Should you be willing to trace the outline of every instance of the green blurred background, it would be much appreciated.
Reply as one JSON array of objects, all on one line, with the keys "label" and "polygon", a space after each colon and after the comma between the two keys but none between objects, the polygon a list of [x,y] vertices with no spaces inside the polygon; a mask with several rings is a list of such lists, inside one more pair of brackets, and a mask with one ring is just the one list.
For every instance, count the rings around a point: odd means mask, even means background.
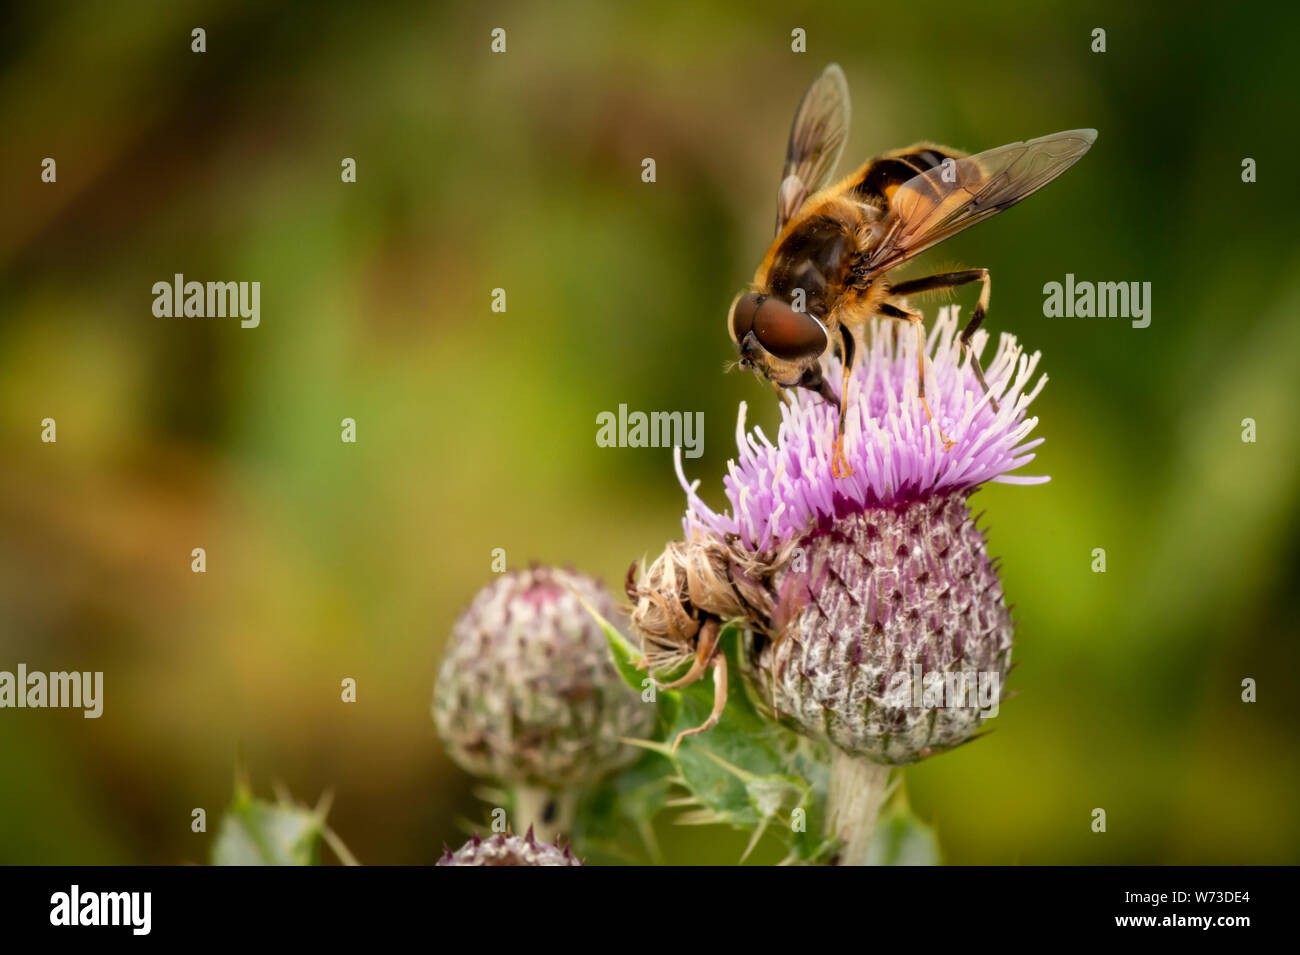
[{"label": "green blurred background", "polygon": [[[926,255],[911,275],[958,264],[992,269],[990,326],[1041,350],[1051,382],[1035,406],[1046,443],[1029,471],[1054,477],[1044,488],[991,486],[977,495],[1018,621],[1017,668],[993,735],[907,771],[910,798],[955,863],[1293,863],[1300,860],[1296,726],[1300,288],[1296,242],[1295,11],[1235,5],[1198,15],[1118,4],[1083,10],[1005,0],[997,3],[857,4],[321,4],[283,9],[260,3],[30,4],[6,10],[0,44],[0,668],[105,670],[104,717],[59,710],[0,710],[0,863],[164,863],[204,861],[238,753],[262,793],[277,779],[306,801],[334,789],[332,823],[363,863],[427,864],[484,810],[435,737],[427,706],[442,644],[454,618],[490,576],[491,550],[504,547],[509,564],[566,562],[618,584],[629,562],[678,536],[683,500],[666,450],[597,448],[596,414],[628,407],[705,412],[706,454],[687,468],[717,506],[739,400],[774,434],[775,400],[750,374],[726,374],[725,309],[766,248],[787,127],[802,90],[828,61],[844,65],[855,114],[843,165],[925,138],[974,151],[1066,128],[1096,126],[1099,142],[1078,166],[1031,201]],[[191,279],[261,281],[261,324],[153,317],[151,285],[179,271]],[[1151,281],[1153,323],[1042,317],[1044,282]],[[741,832],[673,826],[671,810],[656,826],[670,863],[732,862],[747,841]],[[209,833],[190,832],[191,808],[208,809]],[[58,420],[58,444],[40,443],[41,418]],[[489,53],[491,28],[507,29],[507,54]],[[341,418],[357,419],[358,443],[339,442]],[[357,679],[358,703],[338,702],[343,677]],[[1107,53],[1090,53],[1092,28],[1107,29]],[[58,160],[56,185],[39,181],[45,156]],[[1258,183],[1241,182],[1242,158],[1258,160]],[[358,182],[340,182],[342,158],[357,159]],[[207,29],[207,53],[189,51],[194,26]],[[807,54],[790,52],[792,29],[807,30]],[[1093,808],[1107,809],[1108,833],[1090,831]],[[1245,677],[1258,680],[1258,703],[1240,702]],[[206,575],[189,571],[196,546],[208,552]],[[1107,549],[1108,573],[1090,572],[1095,547]],[[642,158],[657,160],[657,183],[640,181]],[[1257,420],[1258,443],[1241,442],[1244,417]],[[508,292],[506,314],[489,310],[495,287]]]}]

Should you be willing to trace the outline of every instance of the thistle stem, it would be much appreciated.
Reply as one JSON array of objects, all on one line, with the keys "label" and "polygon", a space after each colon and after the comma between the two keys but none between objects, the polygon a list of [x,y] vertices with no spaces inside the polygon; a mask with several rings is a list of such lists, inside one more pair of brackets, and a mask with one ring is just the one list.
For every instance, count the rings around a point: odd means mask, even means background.
[{"label": "thistle stem", "polygon": [[561,792],[539,787],[520,785],[514,790],[514,816],[512,823],[516,832],[523,835],[531,825],[536,839],[553,844],[560,835],[570,836],[575,811],[577,794],[571,791]]},{"label": "thistle stem", "polygon": [[868,851],[878,815],[888,795],[890,768],[860,757],[853,756],[837,748],[832,748],[831,772],[827,811],[827,834],[837,837],[841,842],[837,865],[861,866],[866,864]]}]

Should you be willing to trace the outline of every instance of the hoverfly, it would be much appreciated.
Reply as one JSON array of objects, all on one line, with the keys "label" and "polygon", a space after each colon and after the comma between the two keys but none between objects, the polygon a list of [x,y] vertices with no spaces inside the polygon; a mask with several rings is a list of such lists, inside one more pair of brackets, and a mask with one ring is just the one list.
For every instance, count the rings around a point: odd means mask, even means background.
[{"label": "hoverfly", "polygon": [[[842,450],[848,383],[855,357],[855,331],[875,317],[912,323],[918,339],[918,395],[929,421],[934,420],[925,397],[924,328],[922,313],[908,306],[904,297],[981,282],[978,304],[959,336],[960,346],[986,395],[989,390],[970,340],[985,318],[990,294],[990,273],[982,268],[953,271],[893,284],[885,278],[892,269],[945,239],[1012,206],[1050,182],[1076,162],[1096,139],[1095,129],[1074,129],[972,155],[924,142],[871,159],[838,183],[829,184],[847,137],[850,113],[848,86],[840,67],[832,63],[806,91],[793,120],[778,197],[776,235],[756,272],[750,288],[733,302],[727,327],[740,355],[739,362],[782,388],[805,387],[840,408],[832,470],[837,478],[852,473]],[[843,361],[843,382],[838,400],[823,376],[821,358],[837,348]],[[954,443],[939,431],[946,451]]]}]

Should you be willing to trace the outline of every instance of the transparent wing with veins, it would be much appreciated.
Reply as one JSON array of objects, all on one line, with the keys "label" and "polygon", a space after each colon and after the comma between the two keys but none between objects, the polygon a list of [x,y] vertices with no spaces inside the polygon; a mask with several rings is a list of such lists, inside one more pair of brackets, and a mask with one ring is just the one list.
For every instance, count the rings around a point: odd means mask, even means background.
[{"label": "transparent wing with veins", "polygon": [[1056,133],[1029,141],[1006,145],[969,157],[946,162],[899,185],[890,201],[892,225],[864,264],[871,273],[884,272],[961,231],[1012,206],[1052,181],[1082,157],[1096,139],[1096,130],[1082,129]]},{"label": "transparent wing with veins", "polygon": [[848,87],[842,69],[836,64],[830,64],[805,92],[792,124],[778,195],[777,233],[786,225],[807,197],[829,184],[847,139],[850,121],[850,101]]}]

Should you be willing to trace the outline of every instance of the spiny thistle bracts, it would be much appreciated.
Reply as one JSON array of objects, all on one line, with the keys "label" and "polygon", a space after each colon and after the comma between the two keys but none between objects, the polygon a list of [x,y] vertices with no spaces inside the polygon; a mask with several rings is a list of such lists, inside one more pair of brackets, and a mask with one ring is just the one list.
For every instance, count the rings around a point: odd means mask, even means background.
[{"label": "spiny thistle bracts", "polygon": [[[757,428],[747,432],[743,404],[737,426],[739,453],[723,483],[731,509],[718,514],[707,507],[676,465],[688,498],[684,542],[671,544],[628,590],[634,602],[632,618],[652,669],[671,669],[693,658],[692,675],[701,674],[701,637],[716,620],[738,620],[745,628],[744,676],[760,704],[772,717],[850,753],[890,765],[907,763],[970,739],[996,704],[1010,664],[1012,627],[996,569],[968,507],[968,497],[983,482],[1034,484],[1048,479],[1008,473],[1030,462],[1041,439],[1028,440],[1038,421],[1026,412],[1047,378],[1033,379],[1040,355],[1024,356],[1010,335],[1003,335],[986,375],[997,410],[959,354],[955,309],[943,309],[927,340],[927,396],[936,420],[930,422],[918,398],[916,340],[890,323],[875,323],[852,378],[844,448],[853,474],[838,478],[831,469],[838,411],[815,395],[796,391],[781,410],[782,420],[775,445]],[[988,341],[982,331],[973,340],[978,355]],[[840,379],[833,358],[827,376]]]}]

